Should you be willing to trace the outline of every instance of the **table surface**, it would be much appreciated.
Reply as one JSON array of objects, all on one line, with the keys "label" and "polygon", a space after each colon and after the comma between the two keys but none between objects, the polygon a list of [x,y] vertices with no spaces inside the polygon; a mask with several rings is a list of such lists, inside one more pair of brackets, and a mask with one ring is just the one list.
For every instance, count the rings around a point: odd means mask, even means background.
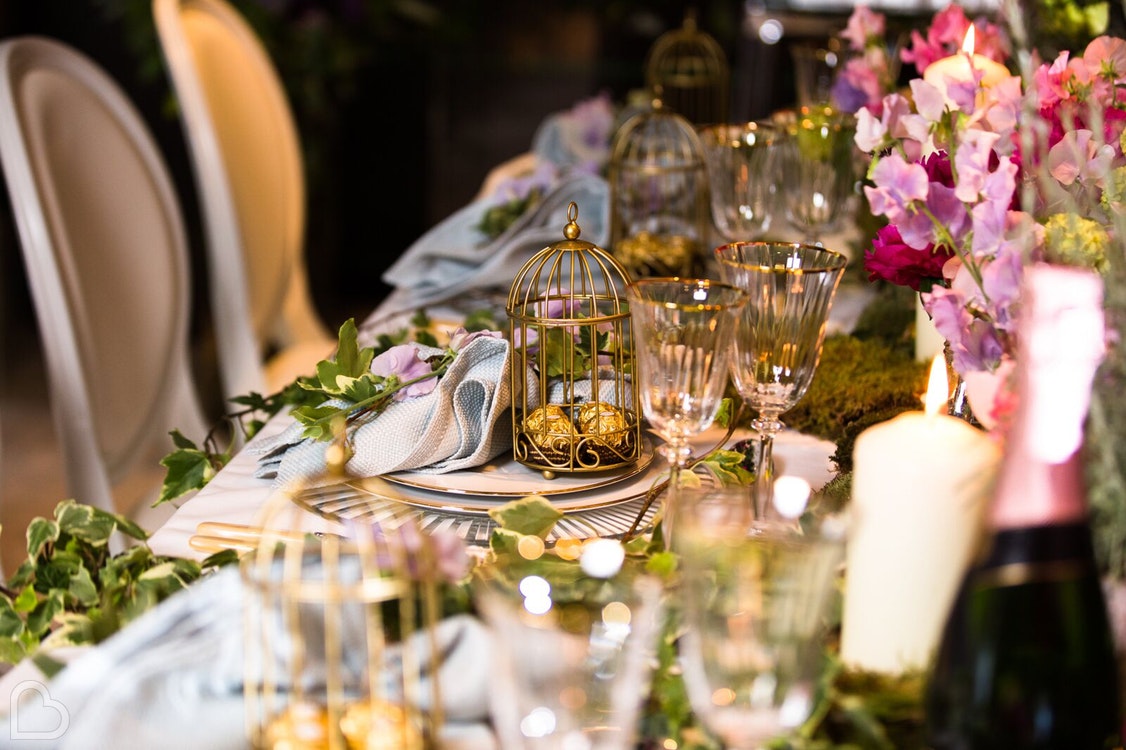
[{"label": "table surface", "polygon": [[[156,554],[202,559],[207,553],[192,548],[189,541],[202,522],[216,522],[254,526],[259,524],[266,505],[272,510],[288,500],[270,480],[256,478],[257,458],[253,450],[254,445],[274,437],[292,424],[292,417],[283,413],[272,418],[254,438],[198,493],[183,503],[163,525],[152,534],[148,544]],[[833,444],[786,430],[776,441],[775,454],[779,474],[790,473],[802,476],[816,489],[832,478],[834,471],[829,459],[834,449]],[[869,291],[863,288],[842,287],[834,304],[832,329],[848,330],[869,298]],[[380,321],[393,320],[397,314],[413,310],[409,290],[397,289],[376,308],[361,326],[378,326]],[[287,525],[295,531],[347,534],[348,530],[344,525],[311,512],[294,512],[287,519]],[[457,320],[458,313],[445,305],[437,304],[426,308],[433,320]],[[713,446],[723,433],[713,430],[695,442],[697,450]],[[735,435],[735,440],[747,436]]]}]

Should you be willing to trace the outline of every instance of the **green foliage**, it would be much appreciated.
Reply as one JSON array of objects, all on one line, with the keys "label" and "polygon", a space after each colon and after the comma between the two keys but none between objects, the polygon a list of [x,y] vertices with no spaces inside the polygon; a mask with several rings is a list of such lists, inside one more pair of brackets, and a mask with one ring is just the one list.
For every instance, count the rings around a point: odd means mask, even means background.
[{"label": "green foliage", "polygon": [[[337,350],[333,357],[319,362],[314,376],[300,378],[268,397],[255,392],[231,399],[233,403],[245,408],[226,415],[199,446],[176,430],[172,432],[174,450],[161,459],[161,465],[167,469],[157,504],[173,501],[201,488],[232,459],[231,444],[221,444],[217,437],[225,429],[240,430],[245,440],[252,438],[270,418],[289,407],[296,419],[305,425],[305,436],[322,440],[331,439],[338,419],[355,419],[364,414],[380,411],[397,391],[416,381],[403,383],[394,377],[384,378],[370,373],[371,361],[379,354],[393,346],[413,340],[423,344],[436,345],[435,337],[427,329],[431,322],[423,310],[411,319],[411,326],[395,332],[380,334],[374,347],[360,347],[355,319],[348,319],[339,329]],[[453,352],[448,352],[433,363],[434,373],[426,377],[439,377],[453,360]]]},{"label": "green foliage", "polygon": [[[195,581],[208,570],[235,561],[233,553],[216,555],[199,564],[190,559],[156,556],[144,542],[147,533],[127,518],[67,499],[56,506],[52,519],[34,518],[26,532],[28,555],[0,593],[0,662],[15,663],[37,651],[41,645],[53,646],[98,643],[161,601]],[[116,533],[135,542],[118,554],[111,554],[110,545]]]},{"label": "green foliage", "polygon": [[475,228],[484,235],[490,241],[494,240],[501,235],[517,220],[527,211],[536,205],[542,197],[543,189],[536,187],[531,189],[524,198],[514,198],[502,203],[495,204],[486,209]]}]

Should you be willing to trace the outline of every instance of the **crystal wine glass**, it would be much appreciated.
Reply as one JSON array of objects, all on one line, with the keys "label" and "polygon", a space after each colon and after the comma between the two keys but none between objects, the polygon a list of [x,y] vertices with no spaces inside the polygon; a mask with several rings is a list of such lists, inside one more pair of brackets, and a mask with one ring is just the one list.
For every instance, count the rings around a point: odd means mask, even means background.
[{"label": "crystal wine glass", "polygon": [[775,213],[777,200],[777,148],[780,138],[779,130],[770,123],[752,121],[747,123],[710,125],[699,129],[709,180],[712,219],[725,242],[758,239],[769,230]]},{"label": "crystal wine glass", "polygon": [[851,116],[827,107],[804,107],[784,117],[780,151],[784,177],[781,190],[788,219],[792,225],[803,232],[805,244],[819,244],[820,235],[835,225],[843,207],[854,192],[856,150],[854,145],[855,125]]},{"label": "crystal wine glass", "polygon": [[765,522],[772,511],[773,439],[784,426],[779,416],[794,407],[809,388],[819,362],[831,304],[848,259],[841,254],[812,245],[763,241],[730,243],[715,249],[722,279],[750,293],[735,330],[731,374],[737,391],[756,415],[752,423],[762,439],[756,462],[753,502],[759,522]]},{"label": "crystal wine glass", "polygon": [[739,313],[747,302],[749,296],[737,286],[706,279],[649,278],[636,281],[627,288],[626,294],[633,320],[633,346],[637,362],[642,409],[650,425],[667,443],[661,448],[670,466],[670,488],[678,487],[679,473],[691,455],[689,439],[709,429],[716,416],[726,387],[729,369],[730,345]]},{"label": "crystal wine glass", "polygon": [[721,486],[689,491],[678,511],[678,531],[673,547],[680,560],[680,610],[683,623],[680,659],[689,700],[698,717],[732,750],[758,750],[775,738],[803,724],[814,706],[816,686],[823,667],[823,631],[836,594],[835,580],[843,552],[843,539],[832,524],[802,534],[791,528],[752,531],[745,497]]}]

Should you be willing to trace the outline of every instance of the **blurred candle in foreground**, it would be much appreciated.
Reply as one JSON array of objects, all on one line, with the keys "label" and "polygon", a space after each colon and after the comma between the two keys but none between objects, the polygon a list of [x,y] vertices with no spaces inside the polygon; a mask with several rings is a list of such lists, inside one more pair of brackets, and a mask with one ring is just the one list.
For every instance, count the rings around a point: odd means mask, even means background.
[{"label": "blurred candle in foreground", "polygon": [[975,74],[981,73],[981,88],[987,88],[1011,76],[1010,72],[1004,65],[983,55],[974,53],[975,41],[974,25],[970,25],[965,35],[961,52],[932,62],[923,72],[923,77],[926,82],[945,91],[947,80],[960,83],[973,81]]},{"label": "blurred candle in foreground", "polygon": [[983,516],[999,457],[999,449],[986,433],[944,413],[948,395],[945,364],[940,354],[932,364],[925,412],[907,412],[864,431],[855,443],[842,631],[841,658],[850,667],[892,674],[924,667],[932,656],[957,587],[978,544],[983,526]]}]

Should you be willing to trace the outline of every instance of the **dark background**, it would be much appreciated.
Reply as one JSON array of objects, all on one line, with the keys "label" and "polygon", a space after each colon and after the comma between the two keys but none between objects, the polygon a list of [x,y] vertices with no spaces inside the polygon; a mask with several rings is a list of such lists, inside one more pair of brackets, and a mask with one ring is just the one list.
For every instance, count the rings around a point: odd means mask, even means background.
[{"label": "dark background", "polygon": [[[745,4],[739,0],[702,0],[692,3],[667,0],[413,0],[230,0],[256,28],[282,75],[299,127],[306,158],[308,209],[306,253],[315,305],[332,331],[348,317],[364,318],[389,291],[379,278],[392,261],[426,230],[471,200],[490,167],[529,149],[537,126],[551,113],[569,108],[577,101],[608,90],[617,104],[643,85],[645,55],[658,36],[680,26],[689,7],[696,13],[699,27],[720,42],[732,68],[732,116],[754,118],[790,101],[794,85],[786,51],[759,45],[744,27]],[[183,134],[153,28],[150,0],[0,0],[0,37],[40,33],[65,41],[90,55],[119,82],[136,103],[156,137],[172,173],[189,230],[195,295],[193,334],[197,377],[204,386],[216,384],[198,207]],[[0,204],[0,269],[3,279],[0,325],[5,361],[21,356],[36,333],[6,194]],[[826,29],[843,27],[843,15],[819,24]]]}]

